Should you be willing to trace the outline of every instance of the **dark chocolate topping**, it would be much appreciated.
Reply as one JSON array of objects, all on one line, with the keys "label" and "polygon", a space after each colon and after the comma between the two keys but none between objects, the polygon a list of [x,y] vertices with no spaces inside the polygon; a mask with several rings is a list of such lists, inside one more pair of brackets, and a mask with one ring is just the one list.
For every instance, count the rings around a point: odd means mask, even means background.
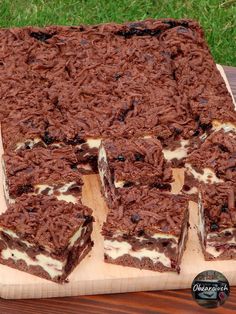
[{"label": "dark chocolate topping", "polygon": [[176,236],[180,236],[183,224],[186,220],[188,208],[188,202],[185,197],[178,195],[172,195],[164,192],[160,192],[155,189],[151,189],[148,187],[143,186],[137,188],[135,187],[119,189],[118,194],[118,198],[114,204],[114,208],[109,211],[106,222],[103,227],[103,235],[111,234],[120,231],[128,235],[135,235],[139,236],[140,232],[141,231],[150,236],[156,233],[172,234]]},{"label": "dark chocolate topping", "polygon": [[77,160],[76,156],[72,147],[68,146],[59,148],[50,148],[38,147],[31,150],[20,150],[16,152],[8,152],[3,155],[5,163],[7,179],[10,195],[11,197],[16,197],[26,192],[32,192],[33,185],[40,184],[56,185],[58,186],[63,185],[74,181],[77,185],[82,186],[83,184],[82,177],[78,169],[73,167]]},{"label": "dark chocolate topping", "polygon": [[206,227],[207,232],[212,232],[221,231],[227,228],[236,227],[236,203],[235,190],[231,183],[223,183],[221,184],[214,184],[201,185],[200,189],[202,201],[203,210],[206,224],[205,229]]},{"label": "dark chocolate topping", "polygon": [[2,46],[0,53],[1,66],[0,73],[2,79],[0,94],[1,102],[0,117],[4,119],[2,129],[5,149],[9,147],[14,148],[17,142],[39,137],[45,145],[49,145],[54,142],[63,142],[76,145],[78,137],[82,142],[89,137],[127,137],[154,134],[165,143],[181,138],[189,138],[194,134],[202,133],[201,125],[205,124],[209,125],[213,118],[235,121],[232,100],[216,67],[204,40],[203,33],[197,22],[189,20],[175,20],[171,19],[141,21],[122,25],[110,24],[94,26],[30,28],[0,29],[0,39]]},{"label": "dark chocolate topping", "polygon": [[188,156],[186,162],[191,164],[198,172],[202,172],[204,168],[209,168],[213,170],[218,178],[224,180],[236,182],[236,133],[232,131],[230,132],[225,132],[223,129],[210,135],[206,140],[201,146],[201,147]]},{"label": "dark chocolate topping", "polygon": [[144,139],[135,139],[131,140],[125,139],[105,140],[103,143],[107,156],[109,167],[114,176],[114,181],[128,181],[138,185],[138,183],[145,184],[151,184],[168,183],[172,182],[172,173],[170,165],[165,159],[162,150],[161,142],[154,138],[146,138]]},{"label": "dark chocolate topping", "polygon": [[50,248],[54,250],[62,250],[68,246],[70,239],[78,229],[81,226],[87,221],[87,217],[91,215],[91,209],[79,203],[75,204],[59,201],[54,197],[39,195],[35,196],[23,195],[17,199],[16,203],[9,206],[6,212],[0,215],[0,226],[15,232],[19,236],[20,240],[25,240],[32,244]]}]

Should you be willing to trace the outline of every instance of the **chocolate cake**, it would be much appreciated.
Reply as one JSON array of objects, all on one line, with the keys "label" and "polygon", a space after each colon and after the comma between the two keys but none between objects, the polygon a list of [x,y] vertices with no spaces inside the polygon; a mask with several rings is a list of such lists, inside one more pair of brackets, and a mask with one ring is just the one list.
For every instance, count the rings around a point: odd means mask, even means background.
[{"label": "chocolate cake", "polygon": [[219,183],[217,184],[211,184],[201,185],[200,189],[199,208],[199,235],[204,255],[206,260],[217,260],[236,259],[236,214],[235,191],[235,187],[230,183]]},{"label": "chocolate cake", "polygon": [[111,263],[127,266],[158,271],[180,271],[180,263],[187,239],[188,219],[189,214],[188,209],[188,202],[185,197],[178,195],[172,195],[165,192],[161,192],[154,188],[144,187],[139,187],[119,188],[119,196],[114,207],[110,209],[105,224],[103,225],[104,245],[105,261]]},{"label": "chocolate cake", "polygon": [[[149,19],[144,21],[121,24],[112,23],[92,26],[53,26],[41,28],[35,27],[0,29],[0,40],[3,46],[0,51],[1,99],[0,116],[4,153],[4,164],[7,184],[5,189],[7,200],[15,200],[16,204],[10,206],[6,213],[19,209],[30,200],[44,200],[50,208],[79,208],[82,182],[80,173],[97,173],[98,150],[101,143],[99,163],[100,173],[110,209],[103,231],[105,237],[106,259],[114,263],[161,271],[170,270],[179,271],[180,260],[185,246],[188,214],[187,201],[184,196],[169,194],[161,190],[169,190],[172,178],[170,166],[187,168],[184,192],[195,195],[200,182],[216,184],[227,182],[235,183],[235,139],[236,115],[231,97],[208,49],[202,29],[197,22],[187,19]],[[68,250],[64,250],[62,270],[55,280],[63,280],[74,261],[65,268]],[[88,248],[78,248],[78,255],[75,250],[69,259],[76,260],[91,247],[90,234]],[[9,257],[9,264],[22,269],[28,269],[22,260],[16,263]],[[119,255],[120,247],[124,241],[125,253]],[[29,266],[31,273],[37,272],[37,268]],[[24,242],[20,242],[23,248],[28,249]],[[61,202],[60,198],[74,203]],[[39,270],[46,277],[51,275]],[[7,244],[16,243],[10,239]],[[47,253],[42,242],[43,252]]]},{"label": "chocolate cake", "polygon": [[89,208],[79,203],[75,204],[62,201],[58,201],[54,196],[36,195],[24,195],[16,199],[16,204],[11,204],[8,208],[6,212],[0,215],[0,262],[5,265],[21,270],[40,277],[60,283],[64,282],[70,273],[90,251],[93,245],[91,240],[92,224],[93,218]]},{"label": "chocolate cake", "polygon": [[25,193],[50,195],[54,195],[59,199],[75,203],[81,198],[83,181],[77,165],[78,163],[76,155],[72,147],[67,146],[57,148],[57,147],[52,148],[36,147],[33,149],[15,151],[11,152],[9,151],[4,154],[3,157],[5,177],[5,195],[8,203],[13,202],[16,198]]},{"label": "chocolate cake", "polygon": [[197,193],[197,188],[200,183],[210,183],[212,184],[230,181],[232,185],[236,183],[236,171],[235,173],[236,165],[236,129],[232,128],[227,128],[225,129],[221,128],[210,135],[201,146],[201,147],[193,152],[187,157],[185,166],[186,170],[185,175],[185,184],[183,189],[186,193],[193,194],[196,199]]},{"label": "chocolate cake", "polygon": [[159,140],[151,136],[150,138],[128,139],[122,139],[106,140],[102,142],[99,150],[98,165],[103,192],[105,196],[110,204],[114,198],[117,189],[140,185],[147,185],[151,188],[153,187],[162,190],[171,190],[171,182],[173,181],[170,163],[165,160],[162,150],[162,146]]},{"label": "chocolate cake", "polygon": [[200,135],[211,129],[212,119],[235,122],[235,114],[231,98],[210,54],[204,39],[203,32],[197,22],[185,19],[179,20],[170,19],[154,20],[150,19],[145,21],[128,23],[121,25],[115,23],[92,26],[64,27],[60,26],[40,28],[30,27],[0,30],[0,39],[3,47],[0,52],[2,84],[0,94],[2,102],[0,110],[4,148],[16,149],[21,147],[37,145],[41,142],[45,145],[61,142],[75,145],[82,162],[86,164],[90,172],[96,171],[97,152],[101,139],[118,137],[127,138],[151,135],[156,136],[167,150],[167,159],[174,160],[178,166],[183,164],[183,160],[192,149],[193,143],[197,142]]}]

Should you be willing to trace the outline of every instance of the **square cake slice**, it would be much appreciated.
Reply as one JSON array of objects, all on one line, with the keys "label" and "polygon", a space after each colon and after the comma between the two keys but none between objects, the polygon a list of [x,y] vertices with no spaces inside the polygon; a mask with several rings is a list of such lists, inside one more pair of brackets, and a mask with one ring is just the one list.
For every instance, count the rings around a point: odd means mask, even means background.
[{"label": "square cake slice", "polygon": [[148,138],[104,140],[101,145],[99,151],[98,166],[103,189],[103,193],[108,200],[109,205],[114,198],[117,190],[121,188],[126,188],[132,186],[147,185],[152,188],[153,187],[162,190],[171,190],[172,172],[170,164],[165,159],[162,150],[162,146],[159,140],[153,137]]},{"label": "square cake slice", "polygon": [[199,235],[205,260],[219,260],[236,259],[236,213],[235,190],[231,183],[221,183],[219,184],[208,184],[200,186],[199,209]]},{"label": "square cake slice", "polygon": [[93,245],[91,237],[93,217],[90,209],[80,203],[74,204],[63,201],[59,201],[54,197],[50,196],[38,195],[34,196],[30,195],[23,195],[17,199],[16,204],[11,204],[6,211],[0,215],[0,263],[37,276],[60,283],[64,282],[69,274],[89,252]]},{"label": "square cake slice", "polygon": [[181,260],[186,244],[188,232],[188,221],[189,217],[188,202],[184,196],[178,195],[173,195],[166,192],[161,192],[156,189],[145,186],[146,187],[139,187],[121,188],[119,191],[119,196],[114,207],[110,209],[106,221],[103,226],[104,246],[105,261],[109,263],[138,268],[162,272],[169,271],[180,272],[180,266]]},{"label": "square cake slice", "polygon": [[224,128],[217,130],[206,139],[199,149],[196,150],[187,157],[185,166],[186,170],[185,175],[185,182],[183,187],[183,191],[188,194],[192,195],[193,199],[196,199],[198,194],[198,188],[199,184],[215,184],[229,181],[236,184],[236,133],[234,128],[230,128],[222,129]]},{"label": "square cake slice", "polygon": [[72,147],[68,146],[67,147],[55,148],[49,148],[39,147],[27,150],[20,150],[16,152],[6,152],[3,156],[3,165],[5,176],[5,194],[7,202],[8,203],[14,202],[14,199],[25,193],[51,195],[55,195],[58,199],[76,203],[81,197],[83,181],[77,165],[77,160],[76,155]]}]

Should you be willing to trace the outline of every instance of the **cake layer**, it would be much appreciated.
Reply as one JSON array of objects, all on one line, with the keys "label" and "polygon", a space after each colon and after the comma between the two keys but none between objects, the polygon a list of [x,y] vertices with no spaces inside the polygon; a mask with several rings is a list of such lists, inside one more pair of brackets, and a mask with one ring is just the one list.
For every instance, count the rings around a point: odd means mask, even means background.
[{"label": "cake layer", "polygon": [[186,170],[185,175],[185,181],[183,189],[185,193],[191,194],[191,192],[196,200],[197,188],[199,184],[216,184],[231,181],[233,185],[236,181],[235,171],[236,161],[235,157],[236,155],[236,134],[235,129],[231,127],[227,128],[220,127],[213,132],[203,143],[200,148],[195,150],[187,157],[185,166]]},{"label": "cake layer", "polygon": [[[93,244],[89,235],[79,242],[76,246],[72,247],[69,252],[68,257],[63,260],[59,260],[46,255],[45,252],[41,253],[35,253],[32,258],[32,253],[30,253],[19,250],[19,248],[14,248],[14,244],[9,247],[7,242],[0,237],[0,246],[1,248],[0,263],[19,270],[24,271],[37,276],[60,283],[64,282],[69,274],[85,257],[89,253],[92,248]],[[37,251],[41,252],[41,250],[37,248],[32,248],[31,250]],[[20,240],[17,241],[20,243]]]},{"label": "cake layer", "polygon": [[199,212],[199,235],[203,250],[204,255],[206,260],[221,259],[232,259],[236,257],[236,225],[235,202],[235,190],[231,183],[220,183],[216,184],[200,185]]},{"label": "cake layer", "polygon": [[181,259],[187,238],[188,220],[188,203],[185,197],[170,194],[146,187],[141,187],[120,188],[118,194],[118,198],[113,208],[110,208],[105,224],[103,226],[105,262],[106,261],[127,266],[164,271],[170,270],[179,272]]},{"label": "cake layer", "polygon": [[78,203],[76,205],[62,201],[58,201],[56,198],[42,195],[34,196],[24,195],[19,197],[14,205],[10,205],[5,213],[0,216],[0,245],[1,249],[0,258],[0,263],[58,282],[63,282],[71,271],[86,254],[91,248],[93,244],[91,240],[92,225],[93,219],[90,209]]},{"label": "cake layer", "polygon": [[51,148],[37,147],[27,150],[20,150],[16,152],[6,152],[3,156],[3,164],[6,184],[5,185],[5,194],[8,202],[12,202],[17,197],[25,193],[50,195],[54,195],[59,199],[76,203],[81,197],[83,181],[78,168],[78,162],[76,154],[74,150],[71,146],[66,146],[58,148],[56,147]]}]

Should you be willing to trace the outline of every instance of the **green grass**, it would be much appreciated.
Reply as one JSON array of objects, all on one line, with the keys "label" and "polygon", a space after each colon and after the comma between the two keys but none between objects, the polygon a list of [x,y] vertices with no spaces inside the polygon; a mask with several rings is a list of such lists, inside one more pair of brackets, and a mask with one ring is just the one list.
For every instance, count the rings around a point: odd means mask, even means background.
[{"label": "green grass", "polygon": [[73,0],[0,0],[0,27],[7,27],[31,25],[36,25],[40,26],[56,24],[65,25],[92,24],[114,21],[121,22],[135,20],[141,20],[150,17],[156,18],[167,17],[181,18],[185,17],[197,19],[203,27],[206,33],[206,37],[216,62],[236,66],[236,0],[226,0],[222,1],[212,0],[133,0],[83,0],[79,1]]}]

